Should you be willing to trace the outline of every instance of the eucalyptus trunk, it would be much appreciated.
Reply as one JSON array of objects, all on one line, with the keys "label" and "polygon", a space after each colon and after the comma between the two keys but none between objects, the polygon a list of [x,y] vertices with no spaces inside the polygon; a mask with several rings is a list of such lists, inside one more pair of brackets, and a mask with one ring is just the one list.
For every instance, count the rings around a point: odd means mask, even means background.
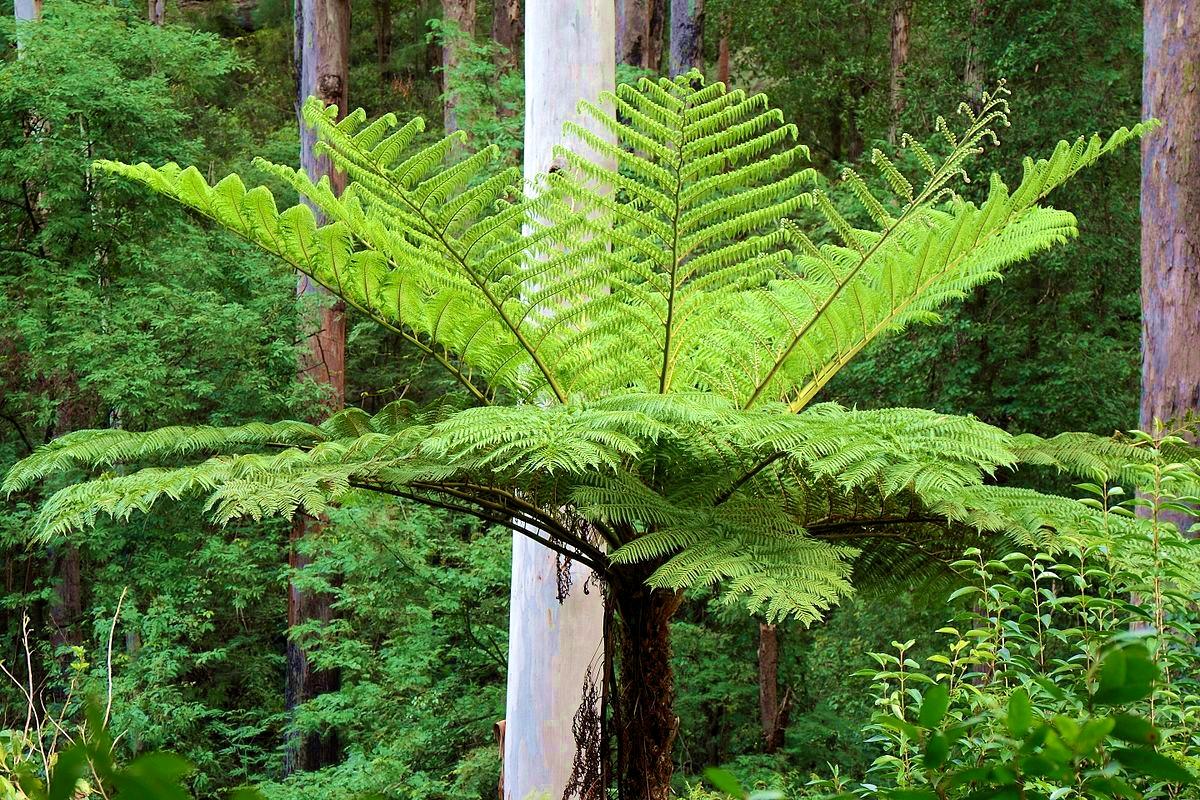
[{"label": "eucalyptus trunk", "polygon": [[445,134],[449,134],[459,129],[460,123],[458,117],[458,99],[455,93],[454,73],[461,60],[465,46],[475,36],[476,0],[442,0],[443,22],[451,24],[456,30],[447,36],[443,43],[442,52],[443,108]]},{"label": "eucalyptus trunk", "polygon": [[693,68],[703,69],[703,42],[704,0],[671,0],[670,45],[669,67],[671,76],[682,74]]},{"label": "eucalyptus trunk", "polygon": [[905,87],[905,72],[909,57],[910,29],[910,17],[912,9],[912,0],[896,0],[892,10],[890,36],[890,78],[889,83],[890,109],[888,133],[889,144],[895,145],[901,116],[906,106]]},{"label": "eucalyptus trunk", "polygon": [[[1142,385],[1140,425],[1150,431],[1156,420],[1179,420],[1200,409],[1200,266],[1200,4],[1194,0],[1147,0],[1144,6],[1143,116],[1161,119],[1164,127],[1142,141],[1141,217],[1142,221],[1141,253],[1142,345]],[[1194,519],[1171,511],[1168,516],[1185,532]]]},{"label": "eucalyptus trunk", "polygon": [[[505,797],[520,800],[532,794],[558,800],[571,792],[586,800],[600,790],[595,785],[580,786],[580,763],[596,764],[603,755],[598,749],[600,708],[593,698],[585,698],[585,685],[604,675],[604,601],[598,586],[585,587],[591,571],[579,564],[563,565],[555,552],[516,532],[513,541],[508,674],[502,786]],[[526,4],[524,177],[530,184],[554,168],[553,146],[563,144],[563,124],[569,120],[581,122],[612,141],[611,136],[577,114],[578,102],[615,89],[615,28],[613,3],[602,0],[531,0]],[[574,731],[576,715],[581,717],[582,729]]]},{"label": "eucalyptus trunk", "polygon": [[[297,70],[298,107],[310,96],[318,97],[326,105],[337,105],[339,117],[346,114],[347,104],[350,15],[349,0],[295,0],[295,62]],[[345,305],[301,273],[295,290],[311,315],[302,324],[311,332],[300,358],[298,379],[317,383],[326,393],[325,413],[334,413],[345,405]],[[302,642],[289,637],[286,658],[286,704],[289,710],[339,686],[337,671],[314,669]],[[336,763],[340,752],[335,731],[290,737],[285,752],[285,773],[314,770]],[[288,593],[288,629],[313,621],[328,623],[332,618],[332,599],[328,594],[305,591],[291,581]],[[316,133],[300,119],[300,164],[314,181],[327,176],[336,194],[345,187],[345,175],[334,169],[327,155],[316,153]],[[289,544],[289,566],[296,572],[309,566],[300,546],[305,538],[319,534],[322,521],[300,514],[293,521]]]}]

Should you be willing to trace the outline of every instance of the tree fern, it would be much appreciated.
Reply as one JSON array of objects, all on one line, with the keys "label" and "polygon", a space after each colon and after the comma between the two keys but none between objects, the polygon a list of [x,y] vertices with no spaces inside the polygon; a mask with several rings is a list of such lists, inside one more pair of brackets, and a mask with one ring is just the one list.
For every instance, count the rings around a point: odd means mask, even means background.
[{"label": "tree fern", "polygon": [[[102,163],[103,168],[146,185],[280,257],[434,359],[460,382],[474,407],[425,409],[395,403],[372,417],[352,408],[318,425],[290,422],[222,428],[84,431],[56,440],[13,468],[3,486],[12,493],[56,473],[98,471],[100,475],[57,492],[43,507],[39,530],[50,534],[93,524],[101,512],[122,520],[164,498],[203,496],[216,520],[318,511],[353,490],[373,490],[466,513],[516,529],[597,570],[620,592],[650,564],[650,585],[668,590],[715,582],[768,618],[814,619],[848,590],[861,552],[935,552],[939,540],[998,534],[1038,546],[1090,524],[1090,510],[1072,501],[994,485],[992,477],[1029,463],[1104,481],[1145,457],[1131,444],[1077,433],[1049,439],[1012,435],[977,420],[912,409],[861,411],[813,401],[836,372],[879,335],[934,317],[939,309],[1011,264],[1074,236],[1074,216],[1042,205],[1050,190],[1150,126],[1059,144],[1048,159],[1025,161],[1025,176],[1012,190],[996,175],[978,207],[955,194],[971,160],[1009,120],[1002,89],[986,97],[959,132],[939,118],[940,149],[903,138],[924,175],[905,175],[879,150],[871,161],[890,191],[880,195],[853,169],[841,176],[873,224],[856,228],[833,206],[792,127],[765,100],[692,75],[626,86],[581,108],[598,127],[569,126],[580,148],[558,152],[562,168],[525,187],[514,169],[491,173],[494,148],[461,158],[453,137],[414,151],[410,146],[423,124],[356,112],[341,120],[312,100],[303,113],[349,184],[341,196],[287,166],[264,164],[323,213],[322,226],[305,203],[280,211],[267,189],[248,189],[236,175],[210,186],[196,168]],[[816,215],[832,235],[823,238],[799,222]],[[609,130],[616,144],[592,134]]]}]

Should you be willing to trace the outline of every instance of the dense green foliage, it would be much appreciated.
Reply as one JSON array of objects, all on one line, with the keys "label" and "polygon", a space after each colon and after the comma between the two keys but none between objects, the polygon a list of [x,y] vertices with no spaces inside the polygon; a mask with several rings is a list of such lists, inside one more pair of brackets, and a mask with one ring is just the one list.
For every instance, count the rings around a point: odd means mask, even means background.
[{"label": "dense green foliage", "polygon": [[[142,9],[48,1],[47,18],[18,61],[10,51],[0,68],[0,193],[0,461],[7,465],[57,435],[81,428],[113,426],[136,432],[172,424],[232,424],[302,414],[312,400],[293,380],[297,316],[289,278],[252,248],[183,217],[127,183],[92,174],[93,158],[199,164],[207,177],[235,170],[273,186],[285,206],[290,188],[240,160],[249,151],[292,164],[295,135],[289,75],[290,9],[263,1],[248,16],[243,6],[192,5],[168,18],[214,35],[140,24]],[[26,534],[41,493],[31,490],[0,509],[5,583],[0,618],[3,663],[24,676],[21,619],[30,610],[35,669],[51,707],[78,718],[80,696],[105,690],[108,631],[124,588],[115,649],[113,725],[123,757],[166,746],[197,764],[190,784],[201,797],[216,797],[229,786],[278,778],[284,727],[337,725],[346,743],[346,762],[333,770],[266,787],[275,797],[344,796],[372,789],[388,796],[491,797],[498,765],[489,729],[501,712],[508,532],[465,526],[440,514],[346,495],[316,553],[316,575],[333,576],[339,618],[329,630],[300,631],[321,662],[343,668],[343,688],[289,720],[282,702],[287,532],[270,524],[237,524],[221,529],[198,522],[198,502],[71,536],[85,576],[79,616],[64,613],[57,587],[70,549],[62,536],[30,548]],[[816,398],[858,408],[902,405],[971,413],[1017,433],[1120,429],[1132,424],[1137,373],[1136,148],[1125,148],[1060,191],[1055,201],[1078,214],[1079,240],[1006,269],[1006,281],[977,288],[937,326],[918,326],[869,348]],[[677,757],[685,772],[736,759],[737,774],[826,772],[826,760],[859,778],[883,747],[859,733],[873,711],[865,686],[840,677],[871,663],[865,652],[916,637],[921,650],[940,616],[918,589],[905,603],[858,596],[811,630],[784,623],[780,680],[796,689],[796,707],[780,753],[759,755],[754,622],[732,613],[706,590],[700,590],[675,625],[682,728]],[[1137,120],[1140,8],[1128,3],[1019,2],[992,9],[971,25],[969,3],[918,3],[903,127],[924,132],[967,93],[963,65],[975,58],[988,85],[1003,76],[1014,91],[1012,128],[979,161],[979,172],[1020,173],[1013,154],[1036,152],[1055,137]],[[729,15],[709,0],[708,62],[715,63],[717,33],[729,24],[734,85],[765,87],[808,143],[816,172],[834,178],[858,147],[867,155],[886,127],[887,10],[872,3],[743,3]],[[393,78],[378,79],[370,6],[355,7],[351,103],[379,113],[438,118],[437,51],[424,41],[435,6],[394,8]],[[373,414],[398,396],[424,401],[454,388],[403,336],[353,317],[348,395]],[[482,40],[461,71],[471,77],[466,126],[512,165],[518,120],[493,114],[488,103],[513,104],[519,84],[489,81],[492,49]],[[858,227],[872,224],[848,186],[827,188],[831,204]],[[0,685],[0,727],[21,727],[25,706],[15,686]],[[956,189],[967,199],[982,201],[986,181]],[[798,210],[805,225],[827,225],[815,210]],[[895,163],[912,176],[920,165],[903,157]],[[861,168],[874,191],[888,188]]]}]

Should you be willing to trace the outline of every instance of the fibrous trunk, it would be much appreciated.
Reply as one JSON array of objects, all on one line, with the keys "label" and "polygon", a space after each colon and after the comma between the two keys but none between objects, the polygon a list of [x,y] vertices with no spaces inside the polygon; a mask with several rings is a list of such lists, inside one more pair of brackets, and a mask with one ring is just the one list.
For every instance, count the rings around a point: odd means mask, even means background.
[{"label": "fibrous trunk", "polygon": [[619,683],[612,716],[617,740],[617,784],[621,800],[666,800],[670,795],[670,782],[673,771],[672,751],[680,722],[674,711],[675,686],[671,663],[670,622],[682,599],[681,593],[667,590],[653,590],[639,582],[615,595],[618,618],[616,622],[619,650]]}]

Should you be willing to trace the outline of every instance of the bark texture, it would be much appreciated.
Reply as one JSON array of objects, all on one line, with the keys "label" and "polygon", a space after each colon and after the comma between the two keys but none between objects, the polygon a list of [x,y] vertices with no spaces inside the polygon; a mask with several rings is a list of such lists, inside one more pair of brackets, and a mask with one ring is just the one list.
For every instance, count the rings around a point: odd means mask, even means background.
[{"label": "bark texture", "polygon": [[495,0],[493,10],[492,39],[507,51],[497,55],[497,66],[503,69],[518,67],[521,63],[524,22],[520,0]]},{"label": "bark texture", "polygon": [[765,753],[773,753],[782,745],[792,706],[792,694],[790,689],[786,690],[780,699],[778,673],[780,652],[777,626],[772,624],[759,623],[758,673],[759,681],[760,719],[763,733]]},{"label": "bark texture", "polygon": [[703,42],[704,0],[671,0],[671,25],[669,71],[672,77],[682,74],[693,68],[703,70]]},{"label": "bark texture", "polygon": [[983,24],[987,9],[986,0],[974,0],[970,13],[968,34],[969,40],[963,76],[963,80],[973,102],[981,99],[984,88],[984,74],[979,52],[978,43],[983,35]]},{"label": "bark texture", "polygon": [[667,13],[667,0],[647,0],[649,20],[648,24],[649,34],[646,45],[646,56],[645,67],[656,74],[661,71],[663,63],[664,35]]},{"label": "bark texture", "polygon": [[163,26],[165,19],[165,0],[148,0],[148,19],[153,25]]},{"label": "bark texture", "polygon": [[458,130],[457,99],[454,90],[452,74],[462,57],[463,45],[475,36],[476,0],[443,0],[443,22],[452,23],[458,28],[458,34],[448,37],[443,44],[442,59],[444,130],[448,134]]},{"label": "bark texture", "polygon": [[650,589],[640,582],[632,582],[616,595],[620,677],[614,722],[618,744],[618,792],[622,800],[666,800],[671,796],[670,781],[674,770],[673,747],[680,721],[674,712],[675,684],[671,665],[670,622],[682,600],[682,593]]},{"label": "bark texture", "polygon": [[905,108],[906,100],[904,92],[905,72],[909,56],[910,26],[910,17],[912,9],[912,0],[896,0],[892,11],[890,37],[890,78],[889,82],[890,104],[888,139],[890,144],[895,144],[901,116]]},{"label": "bark texture", "polygon": [[[1163,120],[1164,126],[1142,140],[1141,219],[1142,310],[1142,383],[1140,426],[1150,431],[1155,420],[1179,420],[1200,408],[1200,4],[1192,0],[1147,0],[1144,5],[1143,115]],[[1175,513],[1167,515],[1185,531],[1194,520]]]},{"label": "bark texture", "polygon": [[[328,105],[337,105],[341,117],[347,109],[350,8],[348,0],[297,0],[295,7],[295,62],[298,74],[298,107],[311,95]],[[298,277],[297,294],[312,301],[313,318],[305,321],[305,327],[312,332],[300,360],[299,379],[314,381],[328,391],[327,411],[336,411],[344,406],[345,330],[344,305],[302,274]],[[338,687],[339,678],[336,672],[314,670],[301,643],[288,638],[286,702],[289,709]],[[337,762],[339,750],[335,732],[312,734],[290,740],[285,753],[285,773],[314,770]],[[332,615],[329,595],[305,592],[294,583],[289,585],[288,610],[289,629],[309,621],[328,622]],[[345,175],[334,170],[328,156],[315,153],[316,133],[300,121],[301,166],[314,181],[328,175],[335,193],[345,187]],[[294,520],[291,532],[289,564],[296,571],[308,566],[298,551],[299,541],[320,531],[320,521],[301,515]]]},{"label": "bark texture", "polygon": [[[577,751],[573,723],[583,704],[585,680],[604,668],[604,601],[597,586],[583,587],[590,572],[577,564],[570,567],[571,589],[560,603],[558,587],[559,571],[555,553],[524,536],[514,533],[503,775],[504,797],[519,800],[534,795],[560,800],[570,784]],[[553,146],[563,143],[563,123],[572,118],[612,142],[612,136],[576,113],[580,99],[595,100],[602,91],[613,91],[615,79],[615,12],[612,0],[528,0],[525,9],[525,109],[524,176],[530,184],[553,168]]]},{"label": "bark texture", "polygon": [[641,68],[649,68],[650,8],[651,0],[616,0],[616,59],[618,63]]},{"label": "bark texture", "polygon": [[391,0],[373,0],[376,28],[376,58],[380,78],[385,84],[391,81],[393,77],[392,63],[393,37],[393,27],[392,4]]}]

